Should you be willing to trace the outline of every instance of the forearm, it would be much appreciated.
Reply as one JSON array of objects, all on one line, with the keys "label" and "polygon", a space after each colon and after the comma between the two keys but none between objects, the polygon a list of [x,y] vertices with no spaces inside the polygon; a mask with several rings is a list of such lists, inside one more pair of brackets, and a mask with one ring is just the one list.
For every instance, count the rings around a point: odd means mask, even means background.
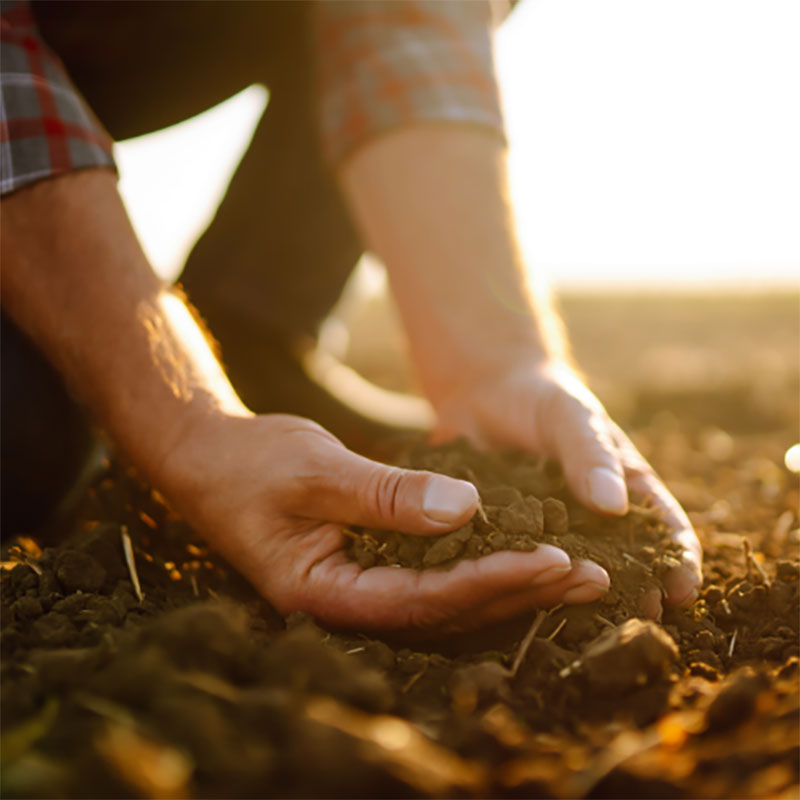
[{"label": "forearm", "polygon": [[136,239],[116,189],[114,174],[103,169],[72,173],[22,190],[4,200],[2,218],[3,308],[61,372],[74,394],[86,403],[101,426],[117,441],[137,467],[151,479],[157,474],[173,443],[194,420],[227,412],[246,414],[185,305],[155,277]]},{"label": "forearm", "polygon": [[557,322],[545,298],[531,290],[525,274],[508,193],[505,146],[497,137],[481,130],[455,126],[420,126],[397,131],[370,143],[342,166],[341,183],[370,246],[384,261],[409,336],[410,344],[425,390],[434,403],[456,389],[467,367],[472,376],[496,370],[502,361],[523,358],[545,359],[562,354],[563,346]]}]

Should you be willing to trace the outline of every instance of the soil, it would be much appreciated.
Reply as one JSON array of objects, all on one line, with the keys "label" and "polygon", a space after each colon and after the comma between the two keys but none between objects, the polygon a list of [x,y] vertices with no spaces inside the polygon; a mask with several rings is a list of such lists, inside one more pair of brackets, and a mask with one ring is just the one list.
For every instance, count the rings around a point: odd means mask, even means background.
[{"label": "soil", "polygon": [[[622,422],[633,422],[632,437],[685,507],[704,545],[704,583],[699,601],[685,611],[667,610],[659,624],[637,618],[640,586],[656,584],[670,557],[659,521],[649,513],[614,522],[592,517],[569,499],[555,469],[518,456],[479,457],[463,447],[405,453],[406,462],[477,480],[489,523],[477,518],[448,548],[436,543],[411,555],[411,566],[445,569],[450,558],[556,540],[570,552],[596,558],[612,573],[613,590],[599,602],[540,612],[473,634],[415,643],[324,630],[302,614],[283,619],[163,505],[161,499],[120,466],[112,463],[89,491],[76,516],[50,531],[7,539],[2,553],[2,797],[227,797],[793,798],[800,796],[800,585],[797,479],[783,467],[783,454],[797,439],[795,404],[761,402],[764,388],[785,399],[798,385],[770,383],[764,373],[746,394],[717,392],[712,410],[706,386],[681,388],[680,415],[670,410],[674,393],[629,389]],[[363,549],[384,563],[408,559],[400,536]],[[354,531],[353,552],[373,532]],[[130,541],[135,573],[130,570],[123,542]],[[726,431],[708,419],[735,419]],[[447,560],[429,555],[434,546],[446,549]]]},{"label": "soil", "polygon": [[552,461],[521,452],[485,453],[477,451],[465,439],[433,449],[419,443],[408,446],[397,462],[406,468],[430,470],[470,481],[480,490],[481,506],[478,513],[463,527],[439,537],[419,537],[392,531],[351,529],[350,556],[365,568],[376,566],[399,566],[417,569],[446,569],[463,559],[473,559],[501,550],[534,551],[539,543],[555,544],[575,559],[590,559],[608,570],[614,588],[602,601],[603,617],[617,624],[639,613],[639,597],[652,588],[660,587],[663,574],[678,563],[679,549],[671,541],[656,509],[637,506],[623,518],[603,517],[583,507],[567,489],[560,469]]}]

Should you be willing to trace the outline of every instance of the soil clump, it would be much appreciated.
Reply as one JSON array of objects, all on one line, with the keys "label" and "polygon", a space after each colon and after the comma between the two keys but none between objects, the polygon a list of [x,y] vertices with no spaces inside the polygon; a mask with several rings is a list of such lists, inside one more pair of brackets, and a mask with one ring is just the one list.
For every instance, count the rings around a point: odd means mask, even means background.
[{"label": "soil clump", "polygon": [[[660,624],[638,618],[637,600],[643,586],[657,584],[674,553],[656,516],[635,513],[616,521],[580,509],[550,465],[519,456],[477,454],[461,445],[408,455],[406,462],[476,481],[488,522],[478,517],[445,548],[446,535],[409,555],[400,535],[381,534],[388,546],[371,550],[378,563],[410,563],[416,568],[446,569],[454,558],[478,556],[501,545],[509,549],[553,540],[575,557],[592,557],[610,571],[613,589],[598,603],[542,611],[480,633],[415,644],[322,629],[302,614],[284,620],[165,506],[157,495],[115,464],[91,487],[78,517],[48,546],[44,538],[19,537],[6,543],[2,577],[2,785],[4,797],[609,797],[795,798],[798,784],[799,615],[797,488],[779,462],[788,438],[782,432],[736,443],[722,458],[704,452],[705,432],[677,435],[674,427],[653,424],[638,437],[689,512],[705,547],[704,584],[699,600],[688,611],[666,610]],[[123,547],[126,535],[133,544],[135,581]],[[428,555],[438,545],[448,558]],[[353,531],[362,540],[379,532]]]}]

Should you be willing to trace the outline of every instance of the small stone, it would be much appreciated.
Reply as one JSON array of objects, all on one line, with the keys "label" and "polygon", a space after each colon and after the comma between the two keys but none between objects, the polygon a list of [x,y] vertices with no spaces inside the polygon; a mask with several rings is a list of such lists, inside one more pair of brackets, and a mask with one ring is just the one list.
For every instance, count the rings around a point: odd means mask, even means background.
[{"label": "small stone", "polygon": [[555,498],[548,498],[543,501],[544,528],[546,532],[556,535],[562,535],[568,532],[569,523],[567,510],[565,504],[561,501]]},{"label": "small stone", "polygon": [[106,571],[100,563],[87,554],[74,550],[64,550],[59,555],[56,561],[55,570],[58,580],[67,592],[74,592],[80,590],[86,592],[96,592],[102,587],[106,579]]}]

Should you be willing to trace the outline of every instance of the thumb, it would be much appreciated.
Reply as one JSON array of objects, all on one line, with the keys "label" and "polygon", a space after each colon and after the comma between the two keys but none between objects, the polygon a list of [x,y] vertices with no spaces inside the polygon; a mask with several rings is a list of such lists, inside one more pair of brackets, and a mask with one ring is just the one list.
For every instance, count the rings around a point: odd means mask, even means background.
[{"label": "thumb", "polygon": [[479,498],[476,488],[469,482],[430,472],[410,470],[385,465],[360,456],[342,447],[338,447],[330,453],[328,469],[310,498],[310,510],[314,517],[327,521],[398,530],[409,533],[434,534],[446,532],[466,523],[477,510]]},{"label": "thumb", "polygon": [[622,463],[609,431],[604,414],[594,409],[574,408],[573,412],[559,428],[555,435],[556,450],[569,487],[581,502],[592,509],[604,514],[621,515],[628,511],[628,493]]}]

